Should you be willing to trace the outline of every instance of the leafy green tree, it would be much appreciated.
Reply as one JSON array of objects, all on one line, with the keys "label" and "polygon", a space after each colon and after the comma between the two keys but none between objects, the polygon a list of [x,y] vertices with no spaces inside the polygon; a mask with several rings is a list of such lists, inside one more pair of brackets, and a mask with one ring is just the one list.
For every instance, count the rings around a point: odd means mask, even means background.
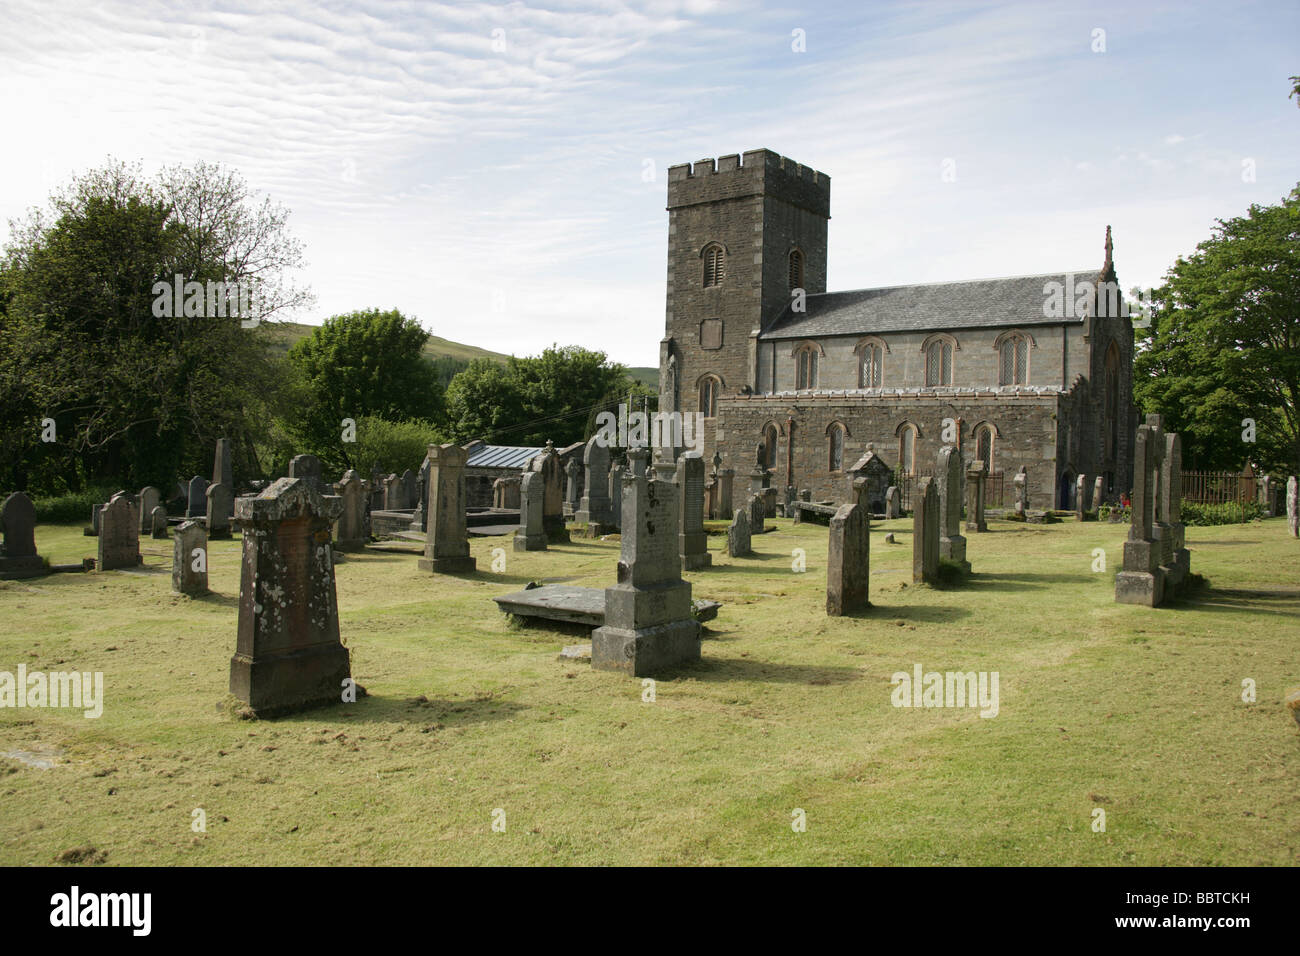
[{"label": "leafy green tree", "polygon": [[613,407],[630,392],[646,391],[629,377],[624,365],[609,362],[605,353],[574,346],[552,346],[536,357],[511,357],[504,366],[487,359],[475,360],[452,380],[447,392],[448,425],[456,441],[465,442],[478,437],[496,444],[519,445],[539,445],[550,439],[559,447],[589,436],[595,416],[602,409]]},{"label": "leafy green tree", "polygon": [[[281,286],[281,276],[300,263],[299,246],[285,231],[285,213],[275,206],[250,207],[248,191],[236,175],[213,166],[168,169],[157,181],[147,181],[138,167],[114,162],[79,177],[50,199],[50,210],[33,210],[24,221],[11,223],[11,240],[0,263],[0,486],[27,488],[36,493],[61,493],[104,481],[128,488],[150,483],[167,489],[175,476],[209,472],[216,437],[235,438],[236,476],[259,470],[252,451],[281,393],[280,376],[265,346],[265,319],[308,299],[310,294]],[[271,291],[248,318],[169,315],[159,309],[158,282],[171,283],[178,273],[184,280],[258,283]],[[53,421],[55,442],[42,441],[45,420]]]},{"label": "leafy green tree", "polygon": [[[1154,292],[1155,309],[1151,328],[1141,332],[1134,373],[1136,398],[1147,412],[1161,412],[1168,428],[1182,434],[1188,468],[1237,469],[1249,458],[1270,470],[1300,473],[1300,430],[1297,426],[1297,400],[1300,396],[1300,190],[1299,186],[1277,206],[1252,205],[1245,216],[1219,221],[1211,238],[1199,244],[1193,256],[1179,259],[1166,275],[1165,284]],[[1244,419],[1254,419],[1256,444],[1243,443]]]},{"label": "leafy green tree", "polygon": [[434,364],[421,355],[429,334],[415,320],[404,317],[399,311],[370,309],[331,317],[292,347],[287,358],[296,376],[295,386],[303,407],[284,424],[305,450],[317,455],[330,470],[357,466],[355,443],[345,440],[344,421],[373,417],[395,422],[414,419],[441,422],[444,416],[443,393]]},{"label": "leafy green tree", "polygon": [[369,416],[357,420],[357,442],[351,453],[354,468],[367,480],[376,464],[385,473],[402,473],[405,469],[418,470],[426,455],[430,444],[444,441],[443,431],[436,423],[425,420],[391,421]]}]

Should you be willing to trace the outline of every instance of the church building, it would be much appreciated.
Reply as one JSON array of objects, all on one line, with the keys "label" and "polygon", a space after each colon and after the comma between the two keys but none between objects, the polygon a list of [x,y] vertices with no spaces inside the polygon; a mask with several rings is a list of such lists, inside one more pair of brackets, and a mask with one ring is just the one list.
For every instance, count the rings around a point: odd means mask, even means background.
[{"label": "church building", "polygon": [[933,473],[937,453],[944,444],[959,444],[964,460],[982,459],[996,479],[1026,466],[1031,507],[1072,507],[1076,475],[1102,476],[1111,501],[1130,488],[1136,413],[1132,399],[1133,331],[1127,309],[1119,295],[1108,227],[1101,270],[826,292],[830,177],[766,149],[669,167],[666,329],[660,352],[660,411],[703,412],[705,460],[717,451],[742,481],[760,455],[773,487],[811,489],[814,500],[848,500],[852,467],[869,447],[894,469],[896,479]]}]

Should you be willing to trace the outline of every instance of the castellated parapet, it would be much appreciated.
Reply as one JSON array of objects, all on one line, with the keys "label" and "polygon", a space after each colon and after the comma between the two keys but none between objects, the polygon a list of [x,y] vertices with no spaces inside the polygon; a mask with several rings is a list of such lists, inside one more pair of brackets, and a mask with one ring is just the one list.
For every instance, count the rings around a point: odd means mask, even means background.
[{"label": "castellated parapet", "polygon": [[827,174],[797,163],[770,150],[759,149],[736,154],[698,160],[694,163],[670,166],[668,170],[668,209],[757,195],[770,196],[829,219],[830,178]]}]

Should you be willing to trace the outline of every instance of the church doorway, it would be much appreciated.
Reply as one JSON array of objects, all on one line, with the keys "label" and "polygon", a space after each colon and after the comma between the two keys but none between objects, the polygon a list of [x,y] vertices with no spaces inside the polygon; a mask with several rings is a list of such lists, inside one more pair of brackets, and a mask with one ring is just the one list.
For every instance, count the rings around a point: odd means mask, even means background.
[{"label": "church doorway", "polygon": [[1061,474],[1058,496],[1058,507],[1062,510],[1073,510],[1074,506],[1075,478],[1071,471],[1067,469]]}]

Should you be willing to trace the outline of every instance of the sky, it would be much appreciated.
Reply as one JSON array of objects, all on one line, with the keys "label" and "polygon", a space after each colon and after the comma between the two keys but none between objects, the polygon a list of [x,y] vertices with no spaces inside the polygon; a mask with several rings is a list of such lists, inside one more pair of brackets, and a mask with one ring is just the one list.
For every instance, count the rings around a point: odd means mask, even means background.
[{"label": "sky", "polygon": [[545,5],[348,0],[343,3],[2,1],[0,27],[0,222],[15,220],[73,177],[113,158],[159,166],[217,161],[240,171],[252,189],[291,209],[289,229],[305,246],[306,267],[293,278],[312,287],[316,304],[291,318],[310,323],[357,308],[398,308],[436,335],[501,352],[531,355],[554,343],[598,349],[628,366],[656,366],[664,325],[668,166],[765,147],[831,176],[829,290],[1097,268],[1110,224],[1121,286],[1148,288],[1210,233],[1216,220],[1242,214],[1251,203],[1275,204],[1300,181],[1300,114],[1287,77],[1300,73],[1300,3],[882,3],[860,0],[806,6],[706,0],[553,0]]}]

